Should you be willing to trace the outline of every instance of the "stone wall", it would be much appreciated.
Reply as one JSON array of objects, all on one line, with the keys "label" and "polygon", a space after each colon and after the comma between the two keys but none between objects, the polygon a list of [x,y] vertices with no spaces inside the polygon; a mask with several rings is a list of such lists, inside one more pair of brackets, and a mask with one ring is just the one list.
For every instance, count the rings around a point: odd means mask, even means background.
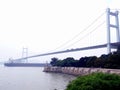
[{"label": "stone wall", "polygon": [[85,75],[96,72],[110,73],[113,74],[111,73],[119,74],[120,76],[120,69],[110,69],[96,68],[85,68],[79,67],[81,68],[71,67],[55,67],[47,66],[49,67],[44,67],[44,72],[51,72],[62,73],[74,75],[80,76],[81,75]]}]

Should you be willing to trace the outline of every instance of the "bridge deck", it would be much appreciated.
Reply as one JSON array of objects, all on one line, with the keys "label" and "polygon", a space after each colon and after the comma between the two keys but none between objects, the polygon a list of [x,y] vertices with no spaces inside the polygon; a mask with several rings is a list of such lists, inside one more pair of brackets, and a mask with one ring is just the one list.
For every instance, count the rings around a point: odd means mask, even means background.
[{"label": "bridge deck", "polygon": [[[81,48],[71,49],[60,51],[53,52],[40,54],[26,57],[24,58],[14,59],[15,61],[24,59],[37,57],[50,55],[64,53],[73,52],[78,51],[87,50],[94,49],[107,47],[107,44],[101,44],[103,45],[99,45],[86,47]],[[114,48],[118,48],[116,47],[120,46],[120,42],[115,42],[117,43],[110,43],[111,47]]]}]

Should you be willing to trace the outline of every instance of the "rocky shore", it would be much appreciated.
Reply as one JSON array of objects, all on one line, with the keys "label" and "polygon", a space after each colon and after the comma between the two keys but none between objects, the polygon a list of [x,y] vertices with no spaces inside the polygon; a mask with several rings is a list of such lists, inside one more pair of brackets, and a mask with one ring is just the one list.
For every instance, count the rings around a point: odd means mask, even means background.
[{"label": "rocky shore", "polygon": [[73,67],[57,67],[47,66],[43,68],[45,69],[42,71],[47,72],[49,72],[62,73],[74,75],[76,76],[85,75],[96,72],[110,73],[113,74],[114,73],[120,75],[120,69],[111,69],[97,68],[85,68],[79,67],[81,68]]}]

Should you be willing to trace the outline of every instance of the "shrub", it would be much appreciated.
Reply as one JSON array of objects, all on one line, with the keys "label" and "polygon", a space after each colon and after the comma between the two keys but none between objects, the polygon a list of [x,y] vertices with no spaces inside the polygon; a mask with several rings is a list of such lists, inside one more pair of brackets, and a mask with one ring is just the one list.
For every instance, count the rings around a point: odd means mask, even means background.
[{"label": "shrub", "polygon": [[80,76],[76,79],[69,83],[69,85],[68,85],[66,90],[120,90],[120,76],[115,74],[109,74],[105,73],[107,74],[103,73],[93,73],[93,74],[82,76]]}]

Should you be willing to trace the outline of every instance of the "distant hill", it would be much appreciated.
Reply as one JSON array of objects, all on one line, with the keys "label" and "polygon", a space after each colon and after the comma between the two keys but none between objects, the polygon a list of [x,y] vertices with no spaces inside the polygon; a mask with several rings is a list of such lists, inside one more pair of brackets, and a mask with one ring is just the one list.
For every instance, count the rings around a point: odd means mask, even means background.
[{"label": "distant hill", "polygon": [[4,63],[5,66],[12,67],[42,67],[46,66],[46,63]]}]

